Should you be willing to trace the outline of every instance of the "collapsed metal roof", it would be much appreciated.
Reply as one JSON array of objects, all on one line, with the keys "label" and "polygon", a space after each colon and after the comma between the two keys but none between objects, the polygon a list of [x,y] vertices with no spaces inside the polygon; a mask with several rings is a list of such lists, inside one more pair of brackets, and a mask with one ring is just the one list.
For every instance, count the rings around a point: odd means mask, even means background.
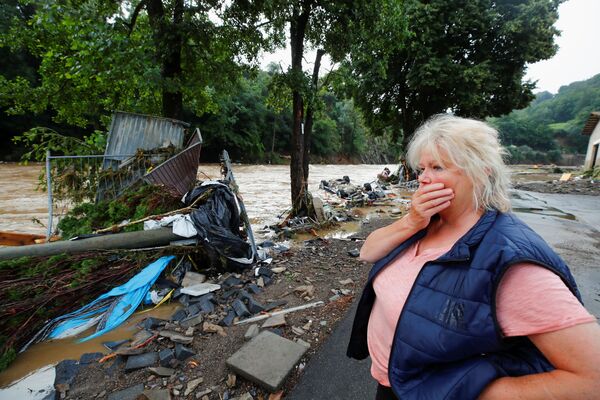
[{"label": "collapsed metal roof", "polygon": [[114,113],[108,136],[107,143],[103,165],[103,169],[117,166],[130,155],[135,154],[138,149],[149,150],[157,148],[163,148],[172,145],[177,149],[181,149],[183,145],[185,131],[190,125],[185,122],[173,119],[159,117],[118,111]]},{"label": "collapsed metal roof", "polygon": [[583,136],[584,135],[591,135],[599,121],[600,121],[600,112],[591,112],[589,117],[582,131]]}]

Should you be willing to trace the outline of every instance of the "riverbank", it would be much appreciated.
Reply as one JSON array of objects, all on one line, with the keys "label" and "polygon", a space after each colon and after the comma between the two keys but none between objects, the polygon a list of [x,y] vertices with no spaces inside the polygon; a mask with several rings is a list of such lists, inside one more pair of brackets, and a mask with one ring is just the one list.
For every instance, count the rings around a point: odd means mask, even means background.
[{"label": "riverbank", "polygon": [[[272,328],[276,333],[290,340],[299,340],[311,346],[287,379],[282,389],[284,394],[293,387],[303,368],[347,311],[355,296],[359,295],[366,278],[369,266],[355,257],[363,238],[373,230],[390,222],[389,209],[382,207],[359,225],[359,231],[347,238],[337,238],[325,239],[317,237],[294,243],[288,251],[275,255],[273,261],[269,266],[274,272],[271,283],[252,297],[261,304],[283,303],[280,309],[287,309],[319,301],[325,302],[321,306],[285,314],[285,324]],[[147,368],[125,372],[126,357],[117,357],[104,363],[92,362],[82,366],[68,386],[58,386],[65,391],[62,398],[70,399],[107,398],[113,393],[142,384],[143,389],[155,392],[168,391],[173,398],[232,399],[249,393],[255,398],[269,399],[269,392],[238,376],[236,380],[230,376],[231,372],[225,365],[225,361],[245,344],[244,336],[250,324],[224,327],[223,335],[213,332],[200,323],[194,330],[191,342],[187,347],[196,355],[174,366],[172,376],[158,377]],[[146,353],[174,346],[166,338],[152,342],[143,348]],[[236,275],[243,283],[254,279],[249,272]],[[229,275],[225,274],[218,278],[219,283],[225,281]],[[200,377],[203,383],[198,384]]]},{"label": "riverbank", "polygon": [[560,194],[577,194],[595,196],[600,196],[600,181],[597,180],[583,179],[572,179],[568,181],[550,180],[546,181],[515,183],[513,188],[521,190],[543,193]]}]

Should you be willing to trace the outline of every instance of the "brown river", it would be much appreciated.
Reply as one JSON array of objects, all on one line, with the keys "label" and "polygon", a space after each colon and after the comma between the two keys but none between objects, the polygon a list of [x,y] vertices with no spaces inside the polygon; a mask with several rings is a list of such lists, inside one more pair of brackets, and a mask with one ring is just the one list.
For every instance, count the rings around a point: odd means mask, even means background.
[{"label": "brown river", "polygon": [[[13,163],[0,163],[0,231],[11,231],[46,234],[45,226],[48,220],[48,202],[46,193],[36,190],[39,175],[43,168],[41,164],[20,165]],[[277,216],[291,206],[290,190],[289,165],[234,165],[233,171],[254,229],[260,228],[265,225],[277,222]],[[352,183],[361,184],[375,180],[377,173],[381,172],[385,165],[311,165],[309,173],[309,189],[312,193],[326,196],[323,191],[318,190],[320,181],[340,178],[345,175],[349,176]],[[199,167],[198,179],[220,179],[219,164],[204,164]],[[388,165],[392,171],[394,166]],[[33,219],[41,221],[36,223]],[[54,224],[58,221],[55,217]]]},{"label": "brown river", "polygon": [[[89,342],[78,344],[75,339],[68,339],[39,343],[20,355],[10,368],[0,374],[0,400],[9,399],[42,399],[47,393],[42,390],[51,387],[55,376],[53,365],[64,359],[77,359],[82,353],[106,351],[100,343],[107,341],[129,338],[137,321],[149,315],[158,317],[172,315],[174,306],[166,306],[147,314],[133,316],[125,323],[117,329]],[[13,163],[0,163],[0,231],[10,231],[45,234],[48,218],[46,193],[37,189],[38,177],[44,166],[40,164],[20,165]],[[278,216],[291,206],[290,189],[289,166],[281,165],[233,165],[233,172],[254,230],[256,231],[266,225],[278,222]],[[329,195],[318,188],[320,181],[340,178],[347,174],[355,185],[375,181],[377,173],[381,172],[385,165],[311,165],[309,176],[309,191],[326,199]],[[220,179],[220,167],[216,164],[207,164],[199,166],[198,179]],[[339,229],[337,233],[348,234],[358,229],[358,223],[349,223]],[[389,165],[392,170],[395,166]]]}]

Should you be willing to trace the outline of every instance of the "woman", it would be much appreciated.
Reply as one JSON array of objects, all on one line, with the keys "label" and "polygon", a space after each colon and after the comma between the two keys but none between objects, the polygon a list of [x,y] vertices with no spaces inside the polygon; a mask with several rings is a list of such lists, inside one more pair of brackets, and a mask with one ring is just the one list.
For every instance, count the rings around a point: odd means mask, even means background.
[{"label": "woman", "polygon": [[408,149],[408,162],[419,174],[419,188],[414,194],[410,211],[405,217],[370,234],[361,250],[361,259],[375,263],[359,303],[347,355],[360,360],[371,355],[373,376],[379,383],[376,399],[585,399],[600,398],[600,329],[593,316],[583,308],[578,290],[568,267],[540,237],[510,212],[507,171],[502,159],[504,153],[495,130],[483,122],[446,115],[437,115],[416,131]]}]

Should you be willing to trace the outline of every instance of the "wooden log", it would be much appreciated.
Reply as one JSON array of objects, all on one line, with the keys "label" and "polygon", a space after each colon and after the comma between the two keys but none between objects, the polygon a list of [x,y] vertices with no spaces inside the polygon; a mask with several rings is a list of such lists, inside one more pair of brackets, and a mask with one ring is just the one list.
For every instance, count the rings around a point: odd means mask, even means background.
[{"label": "wooden log", "polygon": [[15,232],[4,231],[0,231],[0,245],[5,246],[16,246],[31,245],[36,244],[36,240],[45,240],[46,235]]}]

